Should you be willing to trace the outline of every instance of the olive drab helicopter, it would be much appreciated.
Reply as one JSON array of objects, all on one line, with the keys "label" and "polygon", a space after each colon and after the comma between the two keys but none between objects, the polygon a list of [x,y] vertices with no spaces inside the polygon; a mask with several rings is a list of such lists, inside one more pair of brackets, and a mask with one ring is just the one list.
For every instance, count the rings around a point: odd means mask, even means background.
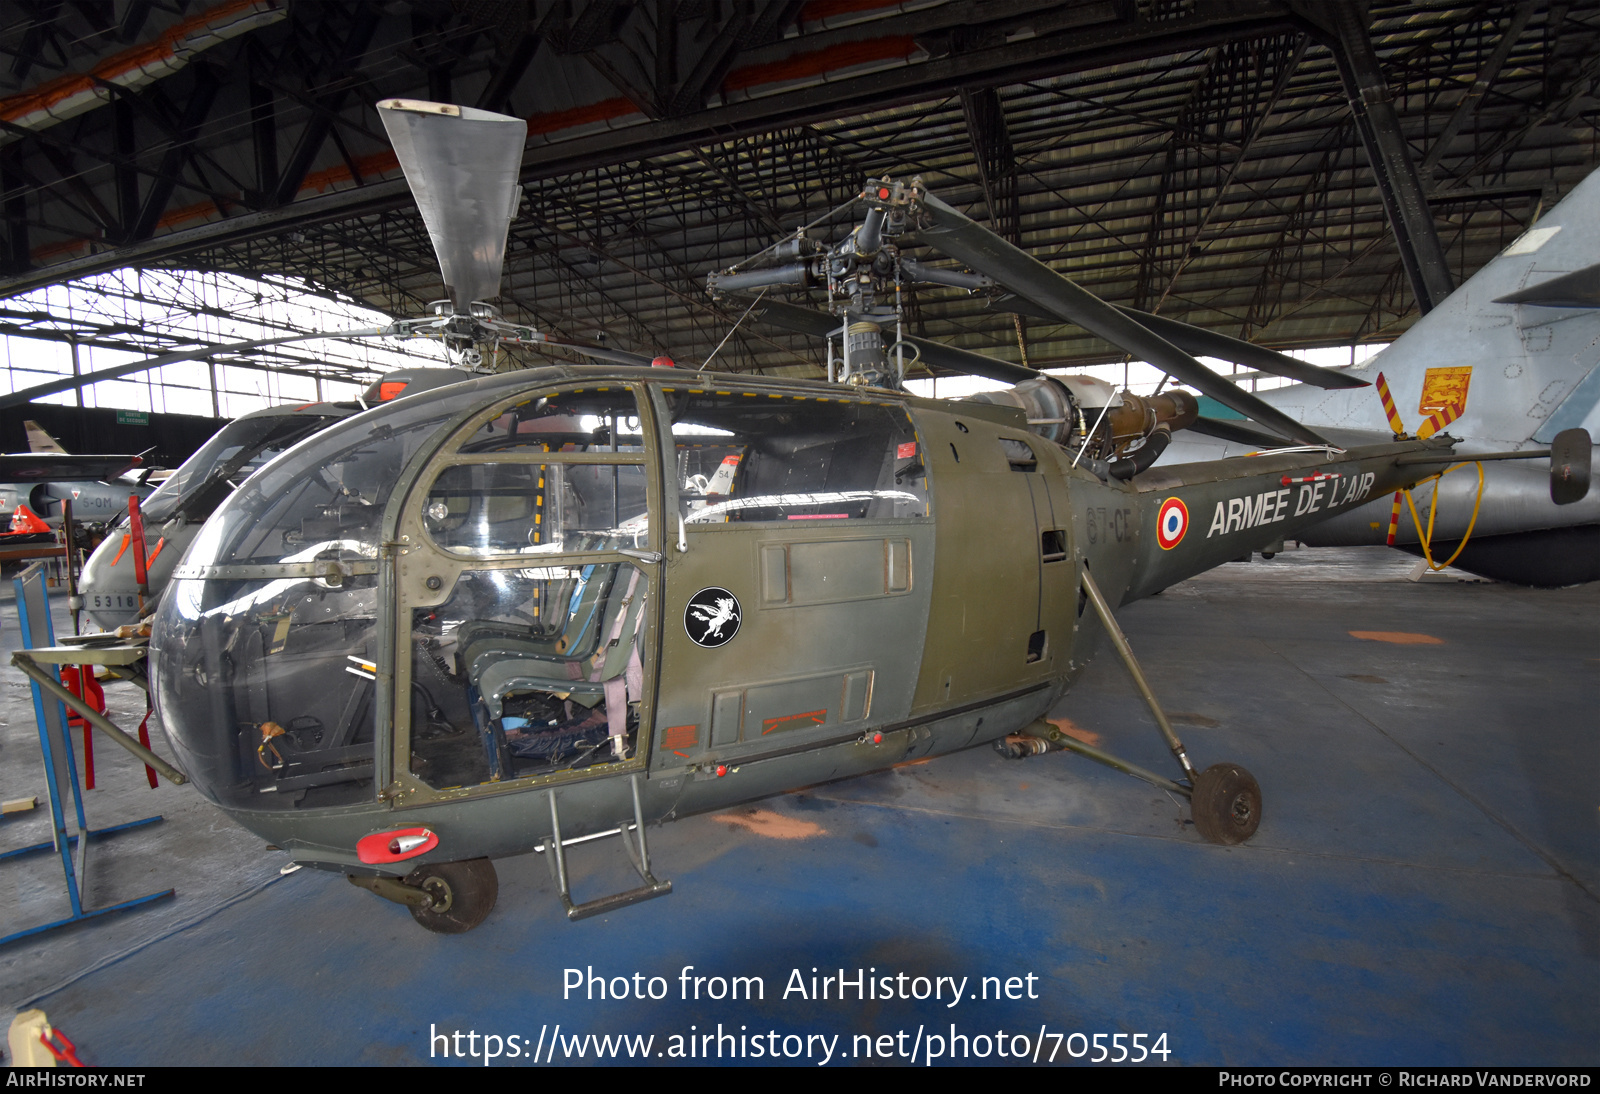
[{"label": "olive drab helicopter", "polygon": [[[709,282],[713,293],[754,298],[747,311],[828,338],[829,383],[644,366],[648,359],[601,349],[602,365],[558,364],[486,376],[397,400],[331,424],[259,469],[211,513],[178,566],[153,622],[150,675],[155,703],[181,763],[204,796],[303,864],[343,873],[436,931],[464,932],[488,916],[498,889],[492,858],[545,850],[570,919],[669,893],[648,855],[649,824],[989,742],[1012,756],[1069,747],[1190,798],[1196,827],[1208,839],[1238,843],[1255,833],[1263,806],[1257,781],[1237,763],[1194,764],[1168,723],[1114,620],[1113,609],[1429,474],[1456,459],[1447,433],[1343,450],[1207,370],[1182,349],[1012,247],[910,180],[872,179],[858,195],[856,227],[831,246],[802,233]],[[378,105],[439,255],[449,298],[395,333],[444,337],[465,362],[487,345],[548,340],[493,309],[525,135],[522,121],[464,107],[390,99]],[[1151,469],[1173,431],[1208,427],[1187,390],[1144,399],[1089,380],[1059,379],[899,333],[900,306],[913,283],[982,276],[1019,290],[1252,418],[1270,443],[1252,458]],[[1041,718],[1070,690],[1105,635],[1134,676],[1179,767],[1170,780],[1065,737]],[[632,856],[639,887],[575,903],[565,862],[571,844],[614,833]],[[1012,380],[1012,390],[956,403],[909,396],[900,381],[916,361]],[[1556,491],[1587,487],[1587,438],[1555,444]],[[932,247],[980,273],[932,269],[901,252]],[[827,295],[821,311],[767,295],[811,290]]]}]

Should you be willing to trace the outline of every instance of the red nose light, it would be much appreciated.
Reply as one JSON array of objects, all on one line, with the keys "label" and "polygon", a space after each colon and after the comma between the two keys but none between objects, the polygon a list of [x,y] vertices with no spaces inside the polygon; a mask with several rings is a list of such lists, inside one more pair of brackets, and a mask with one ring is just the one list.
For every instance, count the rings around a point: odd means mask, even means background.
[{"label": "red nose light", "polygon": [[435,848],[439,842],[437,834],[426,828],[410,828],[370,834],[357,842],[358,859],[365,864],[379,864],[399,861],[423,854]]},{"label": "red nose light", "polygon": [[724,777],[727,773],[727,769],[726,765],[718,765],[716,768],[716,773],[717,777]]},{"label": "red nose light", "polygon": [[883,736],[881,732],[874,734],[873,739],[873,744],[882,744]]}]

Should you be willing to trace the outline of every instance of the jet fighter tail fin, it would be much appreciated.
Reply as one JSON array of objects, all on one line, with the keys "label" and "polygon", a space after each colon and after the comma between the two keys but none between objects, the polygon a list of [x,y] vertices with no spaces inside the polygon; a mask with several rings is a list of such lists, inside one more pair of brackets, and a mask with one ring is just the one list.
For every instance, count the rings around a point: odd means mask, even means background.
[{"label": "jet fighter tail fin", "polygon": [[[1433,420],[1456,435],[1500,445],[1531,441],[1548,444],[1562,430],[1582,427],[1600,436],[1600,298],[1586,288],[1596,276],[1594,256],[1600,249],[1600,174],[1597,170],[1555,207],[1513,240],[1498,255],[1382,352],[1357,370],[1367,379],[1381,370],[1393,394],[1393,402],[1410,429]],[[1324,415],[1342,417],[1341,425],[1374,429],[1387,428],[1378,397],[1367,391],[1302,408],[1312,425],[1324,424]],[[1304,398],[1322,402],[1321,393],[1307,390]]]},{"label": "jet fighter tail fin", "polygon": [[48,453],[67,454],[65,450],[54,437],[35,421],[25,420],[24,426],[29,445],[29,450],[34,453]]}]

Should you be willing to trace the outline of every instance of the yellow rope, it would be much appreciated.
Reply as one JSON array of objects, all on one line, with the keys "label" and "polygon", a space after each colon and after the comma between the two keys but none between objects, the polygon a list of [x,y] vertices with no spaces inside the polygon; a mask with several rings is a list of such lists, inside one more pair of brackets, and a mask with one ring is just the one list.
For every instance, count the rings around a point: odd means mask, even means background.
[{"label": "yellow rope", "polygon": [[1461,554],[1470,538],[1479,514],[1485,481],[1482,461],[1472,461],[1478,472],[1478,486],[1472,514],[1468,527],[1455,552],[1444,563],[1435,563],[1430,550],[1436,515],[1439,489],[1436,485],[1430,501],[1429,517],[1425,533],[1414,502],[1411,490],[1431,482],[1436,484],[1446,475],[1468,464],[1465,462],[1456,464],[1433,476],[1403,490],[1406,501],[1419,535],[1419,540],[1428,568],[1433,571],[1440,571],[1451,566]]}]

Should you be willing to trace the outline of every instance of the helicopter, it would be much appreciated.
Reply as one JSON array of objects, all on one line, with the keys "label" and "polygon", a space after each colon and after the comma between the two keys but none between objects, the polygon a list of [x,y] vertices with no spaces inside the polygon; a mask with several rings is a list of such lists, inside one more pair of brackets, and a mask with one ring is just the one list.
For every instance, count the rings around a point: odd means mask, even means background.
[{"label": "helicopter", "polygon": [[[569,919],[584,918],[670,893],[649,860],[648,825],[984,743],[1015,756],[1068,747],[1188,797],[1197,831],[1223,844],[1250,839],[1263,815],[1260,785],[1239,763],[1195,764],[1172,729],[1116,623],[1113,609],[1427,476],[1459,459],[1447,432],[1343,449],[1244,392],[930,194],[918,180],[869,179],[860,193],[861,222],[834,246],[799,235],[743,270],[717,272],[713,292],[758,292],[754,305],[829,336],[829,383],[615,363],[554,365],[474,378],[343,418],[265,463],[214,509],[176,567],[152,622],[148,669],[152,697],[179,760],[203,796],[303,865],[343,873],[436,932],[461,933],[487,918],[499,890],[493,858],[544,851]],[[1175,433],[1207,426],[1182,388],[1149,398],[1034,373],[974,353],[899,336],[898,290],[913,276],[900,255],[915,244],[1031,282],[1035,292],[1283,437],[1251,458],[1152,468]],[[524,137],[522,121],[455,105],[388,99],[378,107],[440,257],[448,298],[407,333],[431,331],[469,363],[477,345],[541,339],[493,309]],[[1169,780],[1067,737],[1041,718],[1068,692],[1106,638],[1137,681],[1182,774]],[[581,903],[573,899],[566,863],[569,846],[610,834],[621,837],[642,884]],[[906,355],[1021,381],[1009,391],[960,402],[916,398],[902,389]],[[1562,435],[1549,449],[1556,495],[1587,489],[1589,440]],[[763,299],[769,287],[825,288],[827,312]]]}]

